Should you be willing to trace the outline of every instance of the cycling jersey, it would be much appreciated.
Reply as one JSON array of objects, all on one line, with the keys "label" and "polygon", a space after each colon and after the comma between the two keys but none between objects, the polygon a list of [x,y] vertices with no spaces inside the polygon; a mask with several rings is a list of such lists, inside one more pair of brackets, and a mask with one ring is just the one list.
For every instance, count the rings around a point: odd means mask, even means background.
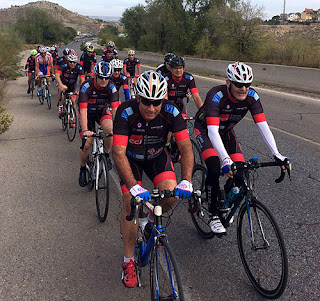
[{"label": "cycling jersey", "polygon": [[80,64],[83,68],[84,69],[84,73],[91,73],[92,71],[92,66],[94,67],[96,63],[97,62],[96,57],[94,54],[90,55],[87,54],[87,52],[85,52],[81,55],[80,60]]},{"label": "cycling jersey", "polygon": [[190,139],[185,122],[176,106],[170,103],[166,100],[163,101],[160,113],[151,121],[145,121],[141,115],[139,109],[139,105],[136,100],[125,102],[121,104],[116,113],[113,130],[113,144],[116,145],[126,146],[126,155],[133,160],[142,161],[151,160],[156,158],[164,151],[169,131],[173,132],[176,140],[178,141]]},{"label": "cycling jersey", "polygon": [[102,58],[103,60],[104,58],[104,57],[107,53],[111,53],[112,55],[112,59],[118,59],[118,51],[115,49],[111,50],[106,47],[106,48],[103,49]]},{"label": "cycling jersey", "polygon": [[100,88],[97,86],[94,78],[92,78],[86,81],[81,85],[79,97],[79,105],[80,109],[83,108],[88,108],[88,113],[100,111],[105,107],[110,105],[113,110],[119,106],[119,93],[116,88],[115,84],[110,80],[106,88]]},{"label": "cycling jersey", "polygon": [[28,73],[32,73],[32,71],[35,71],[35,59],[32,59],[32,56],[29,56],[26,63],[25,68],[27,71],[28,69]]},{"label": "cycling jersey", "polygon": [[130,98],[130,94],[129,90],[128,81],[127,77],[121,73],[119,76],[120,77],[115,77],[112,75],[111,74],[111,79],[114,84],[115,84],[118,91],[120,90],[121,86],[123,86],[124,96],[125,94],[125,100],[129,100]]},{"label": "cycling jersey", "polygon": [[81,64],[77,64],[75,68],[70,68],[68,64],[69,63],[65,63],[61,65],[57,71],[60,75],[61,80],[64,85],[68,86],[68,90],[72,90],[72,92],[79,76],[81,77],[79,78],[84,78],[84,74],[83,69],[80,65]]},{"label": "cycling jersey", "polygon": [[135,66],[140,67],[140,60],[136,58],[133,58],[135,59],[131,61],[129,58],[126,58],[123,63],[123,68],[127,67],[126,68],[126,70],[130,75],[132,77],[136,76],[135,75]]},{"label": "cycling jersey", "polygon": [[162,64],[158,66],[156,70],[156,72],[161,73],[161,75],[165,77],[169,75],[170,75],[171,72],[168,70],[165,64]]},{"label": "cycling jersey", "polygon": [[55,51],[52,53],[51,53],[53,60],[53,64],[56,69],[60,67],[58,65],[57,63],[59,59],[59,53],[57,50]]},{"label": "cycling jersey", "polygon": [[53,61],[52,56],[50,53],[46,52],[45,56],[43,57],[40,53],[36,55],[35,62],[36,66],[38,66],[39,70],[39,75],[49,75],[49,64]]},{"label": "cycling jersey", "polygon": [[56,69],[57,68],[59,68],[62,64],[66,63],[66,59],[65,61],[64,56],[62,56],[58,58],[56,63],[57,65]]}]

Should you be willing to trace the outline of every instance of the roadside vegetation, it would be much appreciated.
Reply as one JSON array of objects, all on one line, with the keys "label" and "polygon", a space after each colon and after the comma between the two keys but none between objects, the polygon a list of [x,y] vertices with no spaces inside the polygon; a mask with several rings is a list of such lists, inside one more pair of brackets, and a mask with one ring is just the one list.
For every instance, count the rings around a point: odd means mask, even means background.
[{"label": "roadside vegetation", "polygon": [[318,40],[302,36],[288,37],[281,41],[275,35],[262,30],[263,19],[264,15],[261,7],[252,5],[250,1],[232,0],[210,0],[206,1],[200,0],[149,0],[145,6],[139,5],[126,9],[122,16],[121,21],[125,28],[126,38],[121,39],[121,47],[132,47],[139,50],[158,52],[172,52],[183,55],[192,55],[207,58],[229,60],[239,60],[252,62],[271,63],[319,68],[320,54],[320,46]]}]

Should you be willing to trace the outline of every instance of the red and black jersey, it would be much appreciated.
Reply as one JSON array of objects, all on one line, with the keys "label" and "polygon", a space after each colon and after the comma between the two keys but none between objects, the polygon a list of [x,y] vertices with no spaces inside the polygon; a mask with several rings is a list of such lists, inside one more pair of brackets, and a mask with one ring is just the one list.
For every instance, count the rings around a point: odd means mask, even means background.
[{"label": "red and black jersey", "polygon": [[127,72],[129,73],[131,77],[134,77],[135,75],[135,66],[140,67],[140,60],[136,58],[135,57],[132,61],[128,58],[126,58],[123,63],[123,67],[126,67]]},{"label": "red and black jersey", "polygon": [[80,108],[87,108],[88,112],[92,112],[100,110],[109,105],[110,105],[113,110],[119,106],[119,93],[116,88],[115,84],[110,80],[106,88],[102,88],[98,87],[96,83],[94,77],[83,83],[80,88],[79,99],[79,104]]},{"label": "red and black jersey", "polygon": [[265,117],[258,93],[252,88],[249,91],[246,99],[242,101],[239,101],[232,96],[226,85],[222,85],[213,88],[208,92],[203,106],[198,111],[195,118],[195,128],[200,130],[205,129],[210,125],[215,125],[219,126],[219,131],[222,135],[233,129],[236,124],[245,116],[248,111],[250,111],[255,122],[266,121]]},{"label": "red and black jersey", "polygon": [[65,63],[61,65],[57,71],[60,75],[60,76],[62,83],[66,85],[67,86],[74,86],[76,83],[79,76],[81,77],[79,78],[84,78],[84,72],[82,67],[78,64],[74,67],[76,68],[70,68],[68,64],[69,63]]},{"label": "red and black jersey", "polygon": [[169,74],[165,77],[168,83],[168,99],[173,101],[176,102],[182,102],[183,100],[186,96],[188,92],[189,89],[191,93],[198,93],[198,90],[196,86],[194,78],[190,73],[184,72],[182,76],[178,79],[171,74],[172,73]]},{"label": "red and black jersey", "polygon": [[64,58],[64,56],[62,56],[58,58],[56,64],[57,68],[58,68],[63,64],[67,62]]},{"label": "red and black jersey", "polygon": [[139,105],[135,99],[121,104],[117,111],[113,127],[113,144],[116,145],[126,146],[126,155],[133,160],[142,161],[151,160],[159,156],[164,149],[169,131],[173,132],[176,140],[178,141],[190,139],[185,122],[176,106],[170,103],[166,100],[163,101],[160,113],[151,121],[145,121],[141,115],[139,109]]},{"label": "red and black jersey", "polygon": [[170,75],[171,72],[168,70],[165,64],[162,64],[158,66],[156,70],[156,72],[161,73],[161,75],[165,77]]},{"label": "red and black jersey", "polygon": [[118,91],[120,90],[121,86],[123,86],[124,96],[125,94],[125,100],[129,100],[130,98],[129,88],[128,84],[128,80],[126,76],[125,77],[122,73],[118,76],[120,77],[114,77],[112,74],[110,78],[114,84],[115,84]]},{"label": "red and black jersey", "polygon": [[96,62],[97,62],[96,57],[94,54],[88,55],[88,53],[84,51],[80,58],[80,64],[83,68],[85,73],[91,73],[92,71],[92,66],[95,66]]},{"label": "red and black jersey", "polygon": [[32,59],[32,56],[29,56],[26,63],[25,68],[26,70],[27,68],[28,72],[36,71],[35,70],[35,59]]}]

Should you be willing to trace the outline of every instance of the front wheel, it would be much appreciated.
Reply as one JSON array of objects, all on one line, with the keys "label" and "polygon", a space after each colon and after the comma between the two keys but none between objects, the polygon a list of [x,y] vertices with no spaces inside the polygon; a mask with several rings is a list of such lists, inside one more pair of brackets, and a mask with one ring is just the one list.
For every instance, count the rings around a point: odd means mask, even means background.
[{"label": "front wheel", "polygon": [[100,222],[104,222],[106,219],[108,214],[109,204],[109,177],[107,163],[105,156],[101,154],[97,157],[96,172],[95,186],[96,202],[96,206],[97,210],[98,218]]},{"label": "front wheel", "polygon": [[150,280],[151,300],[184,300],[184,296],[182,284],[179,272],[177,263],[172,250],[165,237],[160,237],[156,242],[154,246],[151,254],[150,265]]},{"label": "front wheel", "polygon": [[48,110],[49,109],[51,109],[51,96],[48,88],[46,88],[45,91],[45,97],[47,101]]},{"label": "front wheel", "polygon": [[246,272],[255,289],[263,296],[270,299],[275,299],[280,297],[286,288],[288,275],[288,260],[285,245],[279,228],[270,211],[260,202],[255,199],[250,202],[245,202],[240,209],[238,218],[237,237],[240,256]]},{"label": "front wheel", "polygon": [[65,114],[65,118],[67,119],[66,123],[67,125],[67,136],[70,142],[73,141],[76,135],[77,129],[77,118],[76,111],[72,103],[71,105],[67,105],[67,110]]}]

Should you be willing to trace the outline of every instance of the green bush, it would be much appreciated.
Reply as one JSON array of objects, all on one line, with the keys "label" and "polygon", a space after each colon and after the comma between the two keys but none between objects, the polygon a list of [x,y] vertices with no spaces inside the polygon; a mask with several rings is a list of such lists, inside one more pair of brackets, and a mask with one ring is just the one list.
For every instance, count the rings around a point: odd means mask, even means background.
[{"label": "green bush", "polygon": [[13,117],[8,114],[4,105],[1,105],[0,108],[0,134],[1,134],[8,130],[13,121]]}]

